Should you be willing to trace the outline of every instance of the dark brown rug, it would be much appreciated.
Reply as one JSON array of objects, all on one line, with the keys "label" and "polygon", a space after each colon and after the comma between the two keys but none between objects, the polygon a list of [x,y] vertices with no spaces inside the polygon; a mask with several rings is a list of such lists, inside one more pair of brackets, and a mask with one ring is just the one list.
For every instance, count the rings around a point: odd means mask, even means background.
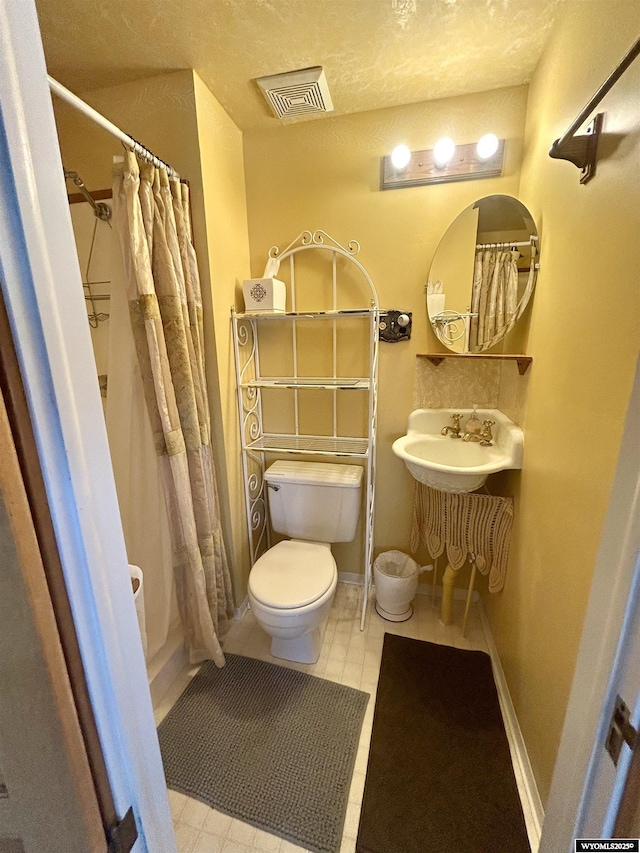
[{"label": "dark brown rug", "polygon": [[531,853],[516,783],[489,656],[480,651],[467,651],[393,635],[385,634],[370,753],[357,844],[357,853]]}]

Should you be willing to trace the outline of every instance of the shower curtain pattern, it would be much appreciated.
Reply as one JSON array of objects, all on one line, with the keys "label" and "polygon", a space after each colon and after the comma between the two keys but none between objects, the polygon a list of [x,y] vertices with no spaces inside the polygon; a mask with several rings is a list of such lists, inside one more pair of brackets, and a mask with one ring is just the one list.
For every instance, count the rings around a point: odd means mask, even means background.
[{"label": "shower curtain pattern", "polygon": [[517,310],[518,273],[517,262],[519,255],[517,250],[504,250],[493,248],[480,250],[476,254],[472,292],[471,313],[479,316],[471,318],[470,333],[470,352],[476,352],[489,348],[512,322]]},{"label": "shower curtain pattern", "polygon": [[191,240],[188,188],[177,180],[170,180],[165,170],[138,163],[134,154],[128,152],[122,165],[116,168],[113,191],[114,215],[122,250],[134,338],[156,447],[160,459],[171,534],[177,600],[191,663],[210,658],[219,666],[225,665],[218,637],[225,632],[232,609],[231,581],[221,528],[218,496],[213,461],[203,351],[202,301],[195,251]]}]

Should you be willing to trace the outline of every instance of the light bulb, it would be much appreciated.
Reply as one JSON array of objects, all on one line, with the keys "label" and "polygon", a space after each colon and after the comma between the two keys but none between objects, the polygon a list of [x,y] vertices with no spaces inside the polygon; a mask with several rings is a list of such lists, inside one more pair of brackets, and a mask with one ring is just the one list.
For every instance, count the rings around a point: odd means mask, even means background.
[{"label": "light bulb", "polygon": [[395,147],[391,155],[391,161],[395,169],[402,170],[406,168],[411,158],[411,151],[406,145],[402,144]]},{"label": "light bulb", "polygon": [[490,133],[481,137],[477,144],[477,153],[479,158],[483,160],[489,158],[495,154],[499,145],[499,140],[495,134]]},{"label": "light bulb", "polygon": [[444,137],[439,140],[434,147],[433,151],[435,164],[439,168],[444,167],[452,158],[455,152],[455,144],[452,139],[448,137]]}]

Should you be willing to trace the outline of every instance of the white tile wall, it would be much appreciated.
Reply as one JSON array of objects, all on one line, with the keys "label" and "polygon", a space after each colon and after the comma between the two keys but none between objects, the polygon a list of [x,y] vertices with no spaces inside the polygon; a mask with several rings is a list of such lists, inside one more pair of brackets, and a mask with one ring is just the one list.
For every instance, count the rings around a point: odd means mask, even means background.
[{"label": "white tile wall", "polygon": [[[223,644],[225,651],[249,656],[294,668],[366,691],[371,695],[364,720],[349,799],[340,853],[354,853],[363,793],[384,633],[392,633],[466,649],[488,650],[479,615],[474,604],[470,613],[466,640],[461,634],[463,602],[454,602],[454,624],[447,626],[440,624],[438,609],[432,605],[430,596],[417,596],[414,602],[415,613],[406,623],[388,623],[381,619],[371,606],[363,634],[359,629],[359,603],[363,588],[347,584],[339,584],[328,622],[320,658],[315,665],[293,664],[270,656],[270,639],[259,627],[250,611],[232,626]],[[179,853],[301,853],[304,849],[221,813],[199,802],[173,791],[168,793],[175,826]],[[181,674],[156,709],[156,724],[163,719],[197,671],[197,667],[187,667]]]}]

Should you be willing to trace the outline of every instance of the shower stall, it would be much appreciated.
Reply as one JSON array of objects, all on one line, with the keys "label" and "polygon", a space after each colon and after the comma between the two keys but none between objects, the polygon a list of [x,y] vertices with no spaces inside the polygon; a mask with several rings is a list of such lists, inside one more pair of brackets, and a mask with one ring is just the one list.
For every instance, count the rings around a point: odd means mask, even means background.
[{"label": "shower stall", "polygon": [[116,233],[110,220],[111,203],[107,191],[90,194],[72,178],[80,192],[70,195],[70,208],[96,365],[96,370],[101,392],[108,440],[129,563],[141,568],[143,579],[142,590],[147,669],[153,702],[160,698],[186,660],[173,580],[169,528],[154,439],[147,411],[129,316],[129,306],[125,290],[120,249]]}]

